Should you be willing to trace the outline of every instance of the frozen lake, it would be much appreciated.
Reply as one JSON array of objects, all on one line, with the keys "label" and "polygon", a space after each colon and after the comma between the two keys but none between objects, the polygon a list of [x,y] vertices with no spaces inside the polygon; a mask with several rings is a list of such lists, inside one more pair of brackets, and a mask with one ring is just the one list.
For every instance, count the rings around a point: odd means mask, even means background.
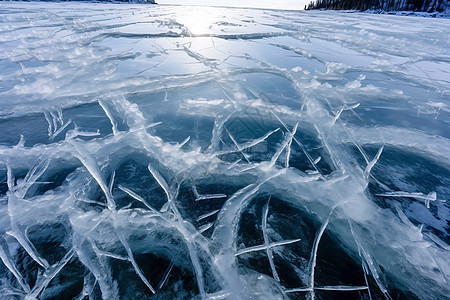
[{"label": "frozen lake", "polygon": [[68,3],[0,3],[0,299],[444,299],[450,295],[450,204],[450,19],[439,19],[351,13],[285,11],[229,8]]}]

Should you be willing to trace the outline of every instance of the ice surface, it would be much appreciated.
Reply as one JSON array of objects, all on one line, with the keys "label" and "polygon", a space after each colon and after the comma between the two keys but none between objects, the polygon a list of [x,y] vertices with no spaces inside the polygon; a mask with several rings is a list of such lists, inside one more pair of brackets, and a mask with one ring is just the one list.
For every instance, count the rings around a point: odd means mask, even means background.
[{"label": "ice surface", "polygon": [[450,20],[352,13],[286,11],[201,7],[124,5],[74,3],[0,3],[0,298],[14,299],[192,299],[445,299],[450,293],[449,211],[450,181],[450,57]]}]

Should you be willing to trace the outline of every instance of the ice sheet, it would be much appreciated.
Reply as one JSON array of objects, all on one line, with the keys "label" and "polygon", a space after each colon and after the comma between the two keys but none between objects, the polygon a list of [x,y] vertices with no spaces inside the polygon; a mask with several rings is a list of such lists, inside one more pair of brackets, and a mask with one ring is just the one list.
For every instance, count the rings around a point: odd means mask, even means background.
[{"label": "ice sheet", "polygon": [[251,299],[345,298],[443,299],[450,294],[449,212],[450,180],[450,66],[450,20],[352,13],[285,11],[210,7],[157,6],[73,3],[0,3],[0,293],[12,298],[119,299]]}]

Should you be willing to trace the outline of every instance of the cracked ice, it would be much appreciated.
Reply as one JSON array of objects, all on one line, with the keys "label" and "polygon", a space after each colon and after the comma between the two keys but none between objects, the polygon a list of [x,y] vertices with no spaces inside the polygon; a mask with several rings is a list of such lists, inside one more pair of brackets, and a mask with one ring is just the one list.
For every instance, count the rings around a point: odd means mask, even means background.
[{"label": "cracked ice", "polygon": [[68,3],[4,3],[0,7],[0,298],[15,299],[189,299],[332,299],[342,297],[346,299],[443,299],[450,294],[449,236],[450,152],[450,61],[449,20],[351,13],[279,11],[229,8]]}]

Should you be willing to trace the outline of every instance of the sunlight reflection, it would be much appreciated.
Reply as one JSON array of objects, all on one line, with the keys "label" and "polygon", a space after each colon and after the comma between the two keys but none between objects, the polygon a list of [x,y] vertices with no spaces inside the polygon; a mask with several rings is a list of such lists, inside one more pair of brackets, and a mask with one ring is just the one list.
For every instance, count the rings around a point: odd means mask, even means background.
[{"label": "sunlight reflection", "polygon": [[177,21],[185,26],[191,34],[195,36],[204,35],[208,35],[212,33],[214,25],[215,25],[220,17],[215,11],[210,8],[206,7],[196,7],[190,9],[184,14],[177,18]]}]

